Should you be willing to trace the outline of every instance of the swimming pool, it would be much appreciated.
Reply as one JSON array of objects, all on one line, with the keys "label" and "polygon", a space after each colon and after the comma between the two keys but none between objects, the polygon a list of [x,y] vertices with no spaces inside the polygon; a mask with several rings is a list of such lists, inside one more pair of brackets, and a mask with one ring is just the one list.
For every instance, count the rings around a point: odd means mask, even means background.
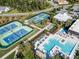
[{"label": "swimming pool", "polygon": [[[63,44],[59,42],[59,40],[57,40],[57,37],[56,38],[54,37],[53,38],[50,38],[48,39],[48,43],[46,43],[44,44],[44,49],[46,52],[50,52],[55,46],[58,46],[59,48],[61,48],[61,52],[65,53],[65,54],[70,55],[72,51],[76,44],[76,42],[75,43],[72,41],[71,40],[66,41],[66,43]],[[58,38],[59,39],[59,38]],[[61,40],[61,39],[60,40]]]},{"label": "swimming pool", "polygon": [[[50,53],[50,52],[56,45],[60,50],[60,52],[64,53],[62,54],[70,55],[71,54],[73,50],[76,45],[77,42],[74,40],[74,41],[70,38],[64,38],[64,36],[60,36],[60,34],[64,35],[62,34],[65,33],[67,35],[65,31],[63,30],[65,29],[60,29],[56,34],[52,35],[51,35],[47,38],[47,42],[43,44],[44,49],[43,47],[44,52],[49,53]],[[61,41],[64,40],[64,42]]]}]

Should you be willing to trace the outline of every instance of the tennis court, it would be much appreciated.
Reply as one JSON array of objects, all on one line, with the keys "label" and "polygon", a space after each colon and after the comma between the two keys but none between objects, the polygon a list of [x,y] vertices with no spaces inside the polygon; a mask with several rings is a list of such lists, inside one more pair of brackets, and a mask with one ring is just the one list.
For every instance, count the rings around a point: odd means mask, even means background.
[{"label": "tennis court", "polygon": [[39,23],[43,21],[43,20],[47,20],[50,16],[49,14],[45,13],[41,13],[35,16],[30,19],[31,20],[35,23]]},{"label": "tennis court", "polygon": [[[9,46],[15,42],[21,39],[21,38],[24,37],[25,35],[28,35],[33,29],[27,26],[22,26],[22,24],[20,24],[20,26],[19,26],[19,23],[17,23],[14,25],[14,23],[12,23],[11,25],[8,26],[6,26],[6,28],[3,27],[2,29],[4,29],[4,30],[7,29],[9,31],[5,32],[4,33],[0,35],[1,39],[0,39],[0,42],[2,46],[6,47],[6,46]],[[1,29],[0,31],[2,31]],[[18,26],[17,26],[18,25]],[[9,29],[9,30],[8,29]]]},{"label": "tennis court", "polygon": [[18,22],[13,22],[4,26],[0,27],[0,35],[1,35],[15,28],[19,26],[22,26],[22,24]]},{"label": "tennis court", "polygon": [[27,27],[23,28],[22,26],[22,28],[8,36],[3,39],[5,42],[6,43],[9,45],[10,44],[16,41],[25,35],[26,35],[32,30],[29,31],[25,29]]}]

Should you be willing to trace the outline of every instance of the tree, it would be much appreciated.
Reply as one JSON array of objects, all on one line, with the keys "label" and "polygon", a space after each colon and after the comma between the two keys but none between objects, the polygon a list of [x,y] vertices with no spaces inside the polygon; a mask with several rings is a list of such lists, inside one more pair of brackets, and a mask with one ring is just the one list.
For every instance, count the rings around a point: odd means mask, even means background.
[{"label": "tree", "polygon": [[79,51],[77,49],[75,59],[79,59]]},{"label": "tree", "polygon": [[24,54],[23,56],[22,52],[18,52],[16,55],[17,58],[22,59],[24,58]]},{"label": "tree", "polygon": [[56,10],[55,9],[49,13],[50,15],[50,21],[52,24],[55,20],[54,17],[56,14]]},{"label": "tree", "polygon": [[65,22],[65,27],[67,27],[71,25],[72,23],[72,19],[71,21],[70,19]]},{"label": "tree", "polygon": [[74,4],[75,0],[67,0],[72,4]]},{"label": "tree", "polygon": [[55,55],[52,59],[64,59],[58,55],[60,54]]},{"label": "tree", "polygon": [[8,6],[18,10],[18,11],[23,12],[35,10],[39,10],[38,9],[40,10],[45,8],[49,6],[48,2],[45,0],[1,0],[0,3],[1,6]]}]

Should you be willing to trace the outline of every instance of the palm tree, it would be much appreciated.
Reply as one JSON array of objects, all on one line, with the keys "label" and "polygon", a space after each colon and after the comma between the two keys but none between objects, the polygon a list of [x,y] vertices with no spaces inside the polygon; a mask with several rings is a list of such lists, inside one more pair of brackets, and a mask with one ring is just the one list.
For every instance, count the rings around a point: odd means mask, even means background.
[{"label": "palm tree", "polygon": [[72,23],[72,20],[67,20],[65,23],[65,27],[69,27]]}]

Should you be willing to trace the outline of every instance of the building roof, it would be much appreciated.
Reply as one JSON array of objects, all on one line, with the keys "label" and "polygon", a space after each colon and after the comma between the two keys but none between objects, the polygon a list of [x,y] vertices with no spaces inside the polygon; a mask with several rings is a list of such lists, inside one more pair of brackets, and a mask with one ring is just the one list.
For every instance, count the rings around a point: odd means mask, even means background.
[{"label": "building roof", "polygon": [[5,7],[0,7],[0,11],[5,10],[7,8]]},{"label": "building roof", "polygon": [[39,23],[43,21],[43,20],[47,20],[50,16],[49,14],[45,13],[40,13],[30,19],[31,20],[33,21],[31,22],[38,23]]},{"label": "building roof", "polygon": [[50,23],[46,29],[47,30],[49,31],[50,30],[55,27],[55,24]]},{"label": "building roof", "polygon": [[5,11],[6,8],[9,8],[7,7],[1,7],[0,5],[0,11]]},{"label": "building roof", "polygon": [[73,18],[66,13],[62,13],[64,14],[60,13],[55,16],[53,17],[55,18],[59,21],[64,21],[64,22],[68,20],[68,19],[72,19]]},{"label": "building roof", "polygon": [[0,13],[5,12],[10,10],[10,7],[4,7],[0,6]]},{"label": "building roof", "polygon": [[69,29],[69,30],[79,33],[79,19],[77,20],[76,21]]},{"label": "building roof", "polygon": [[79,5],[75,5],[71,8],[75,11],[79,11]]},{"label": "building roof", "polygon": [[[60,4],[68,4],[68,1],[66,0],[50,0],[52,2]],[[49,1],[49,0],[48,0],[48,1]]]},{"label": "building roof", "polygon": [[58,3],[61,4],[67,4],[69,3],[65,0],[58,0]]}]

